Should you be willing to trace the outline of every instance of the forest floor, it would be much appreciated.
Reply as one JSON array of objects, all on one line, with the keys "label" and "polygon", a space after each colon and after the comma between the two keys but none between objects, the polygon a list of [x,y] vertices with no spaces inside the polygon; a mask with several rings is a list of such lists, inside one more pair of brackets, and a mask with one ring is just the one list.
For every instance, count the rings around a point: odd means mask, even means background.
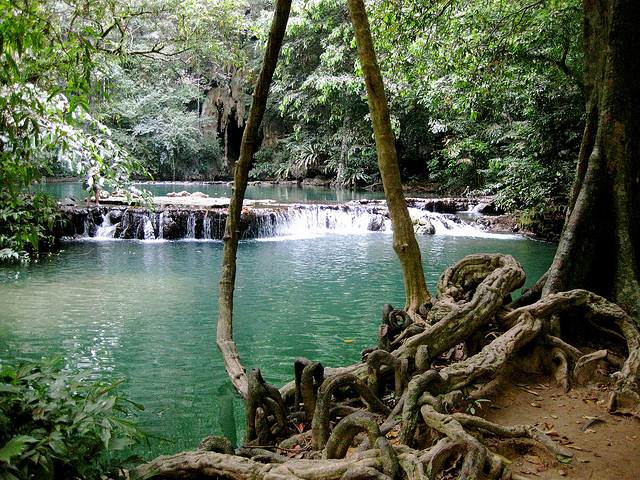
[{"label": "forest floor", "polygon": [[640,418],[631,414],[609,414],[606,409],[609,391],[606,381],[592,387],[572,389],[568,394],[555,385],[555,380],[533,375],[511,376],[490,399],[491,403],[481,401],[482,409],[475,413],[502,425],[535,424],[557,442],[574,451],[576,456],[566,464],[543,454],[501,451],[506,458],[513,460],[512,471],[527,478],[546,480],[573,479],[578,480],[640,480]]}]

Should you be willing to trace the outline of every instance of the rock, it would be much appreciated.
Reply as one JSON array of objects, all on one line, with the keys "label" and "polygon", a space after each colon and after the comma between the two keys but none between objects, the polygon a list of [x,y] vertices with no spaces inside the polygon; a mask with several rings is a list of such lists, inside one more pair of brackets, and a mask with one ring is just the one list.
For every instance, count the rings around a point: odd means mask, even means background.
[{"label": "rock", "polygon": [[209,195],[206,194],[202,192],[198,191],[191,193],[192,198],[193,197],[202,198],[209,198]]},{"label": "rock", "polygon": [[435,234],[435,227],[432,223],[427,215],[423,215],[425,216],[420,217],[417,222],[414,226],[414,230],[415,234],[420,235],[426,235]]},{"label": "rock", "polygon": [[121,221],[123,212],[121,211],[123,210],[115,209],[110,211],[109,212],[108,217],[111,224],[114,224]]},{"label": "rock", "polygon": [[370,231],[385,231],[386,228],[385,223],[385,217],[379,214],[375,214],[370,217],[367,229]]}]

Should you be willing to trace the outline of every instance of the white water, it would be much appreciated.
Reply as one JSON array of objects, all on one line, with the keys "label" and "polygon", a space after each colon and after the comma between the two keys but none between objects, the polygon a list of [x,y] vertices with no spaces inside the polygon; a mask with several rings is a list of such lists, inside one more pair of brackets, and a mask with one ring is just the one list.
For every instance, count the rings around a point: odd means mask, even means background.
[{"label": "white water", "polygon": [[195,239],[195,217],[194,213],[190,213],[187,220],[187,230],[185,238],[188,239]]},{"label": "white water", "polygon": [[[391,221],[386,215],[386,209],[353,205],[334,207],[323,205],[305,205],[274,210],[256,218],[257,223],[252,230],[252,236],[262,240],[303,238],[312,238],[329,233],[352,234],[361,234],[373,232],[387,234],[392,233]],[[420,219],[422,224],[433,225],[435,236],[449,236],[491,238],[514,238],[516,236],[492,233],[465,222],[450,214],[442,214],[410,207],[409,212],[415,223]],[[140,220],[133,220],[143,231],[137,236],[146,240],[162,240],[166,213],[162,212],[158,215],[150,214],[140,218],[139,214],[133,215]],[[94,237],[103,239],[115,237],[117,227],[122,223],[122,233],[128,227],[128,215],[122,215],[122,222],[112,222],[112,215],[108,213],[102,216],[102,223],[98,226]],[[186,227],[183,239],[196,240],[196,213],[190,213],[187,218]],[[212,240],[212,217],[204,216],[201,232],[204,240]],[[89,228],[85,224],[85,236],[88,236]]]},{"label": "white water", "polygon": [[114,238],[115,231],[119,223],[112,224],[109,213],[102,216],[103,220],[102,224],[98,228],[95,237],[104,239],[109,238]]}]

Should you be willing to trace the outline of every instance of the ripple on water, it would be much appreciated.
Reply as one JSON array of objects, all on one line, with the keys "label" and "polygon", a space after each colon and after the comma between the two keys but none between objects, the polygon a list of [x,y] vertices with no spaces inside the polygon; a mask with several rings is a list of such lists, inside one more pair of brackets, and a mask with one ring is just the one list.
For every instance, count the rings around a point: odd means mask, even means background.
[{"label": "ripple on water", "polygon": [[[156,444],[150,454],[170,453],[195,447],[199,439],[212,433],[242,436],[243,405],[231,388],[216,345],[217,297],[222,247],[218,242],[122,242],[70,242],[63,253],[39,264],[15,267],[0,271],[0,350],[3,361],[63,354],[70,368],[83,368],[108,379],[129,378],[124,388],[131,399],[146,406],[139,419],[145,429],[178,442]],[[388,302],[400,307],[403,301],[402,275],[391,245],[390,234],[343,235],[336,233],[315,238],[269,242],[244,242],[240,245],[234,317],[234,335],[245,366],[260,366],[266,379],[279,386],[293,378],[293,360],[300,355],[333,367],[360,361],[360,350],[376,343],[381,306]],[[432,291],[442,270],[468,253],[500,251],[511,253],[524,264],[532,282],[549,266],[555,246],[524,240],[466,239],[419,237],[428,285]]]}]

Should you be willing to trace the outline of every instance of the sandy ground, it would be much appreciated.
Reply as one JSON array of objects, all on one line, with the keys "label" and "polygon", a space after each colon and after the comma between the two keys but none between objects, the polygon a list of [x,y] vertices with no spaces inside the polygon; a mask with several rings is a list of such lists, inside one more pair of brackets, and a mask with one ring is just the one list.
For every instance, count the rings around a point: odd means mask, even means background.
[{"label": "sandy ground", "polygon": [[610,414],[606,412],[606,401],[608,397],[608,388],[604,385],[581,389],[575,389],[566,394],[549,379],[524,376],[509,380],[490,402],[482,402],[482,416],[503,425],[530,424],[537,425],[557,442],[563,444],[574,452],[574,458],[565,463],[542,453],[530,452],[519,455],[513,452],[503,455],[513,461],[512,471],[527,478],[549,480],[564,479],[587,480],[640,480],[640,418],[632,415]]}]

